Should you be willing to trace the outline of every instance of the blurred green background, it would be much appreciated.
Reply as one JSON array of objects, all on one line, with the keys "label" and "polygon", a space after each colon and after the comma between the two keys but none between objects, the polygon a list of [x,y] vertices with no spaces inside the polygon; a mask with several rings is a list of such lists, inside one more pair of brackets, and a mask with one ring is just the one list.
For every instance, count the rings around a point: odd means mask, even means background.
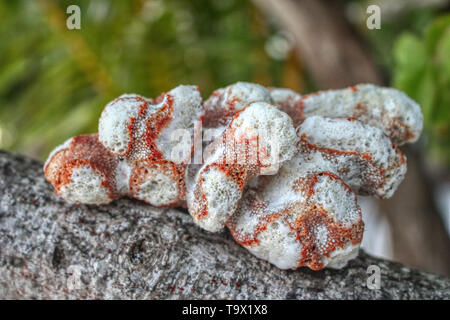
[{"label": "blurred green background", "polygon": [[[216,88],[238,81],[253,81],[264,85],[288,87],[300,92],[308,92],[318,89],[306,73],[288,35],[250,1],[234,0],[208,0],[184,1],[180,0],[90,1],[35,1],[0,1],[0,148],[19,152],[43,160],[52,148],[69,137],[97,130],[97,119],[105,104],[122,93],[136,93],[153,97],[182,83],[199,85],[205,99]],[[382,30],[367,30],[363,21],[353,21],[356,29],[385,75],[393,85],[405,91],[422,105],[426,118],[425,148],[441,163],[450,164],[449,122],[450,112],[450,18],[443,10],[432,6],[428,8],[412,8],[393,18],[383,19]],[[66,7],[76,3],[81,9],[81,30],[67,30],[66,25]],[[356,4],[365,1],[342,1],[350,18]]]},{"label": "blurred green background", "polygon": [[23,1],[0,1],[0,148],[16,151],[43,160],[52,148],[67,138],[78,134],[97,131],[97,120],[105,104],[123,93],[137,93],[151,98],[180,84],[195,84],[200,86],[204,99],[216,88],[241,80],[256,82],[267,85],[293,86],[297,90],[302,90],[303,75],[296,60],[281,55],[275,58],[269,56],[265,48],[267,43],[278,31],[249,2],[233,0],[207,1],[153,1],[75,1],[81,9],[81,30],[66,30],[66,9],[73,1]]}]

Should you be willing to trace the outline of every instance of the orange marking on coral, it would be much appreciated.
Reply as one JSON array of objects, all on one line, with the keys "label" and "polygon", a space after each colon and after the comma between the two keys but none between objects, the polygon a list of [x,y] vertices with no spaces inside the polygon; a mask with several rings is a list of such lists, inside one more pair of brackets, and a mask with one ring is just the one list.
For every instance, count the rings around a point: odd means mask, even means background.
[{"label": "orange marking on coral", "polygon": [[[221,134],[221,144],[225,146],[224,154],[217,161],[206,166],[202,171],[202,173],[207,171],[214,167],[222,172],[237,184],[241,192],[244,190],[247,181],[258,174],[262,165],[260,160],[259,143],[259,136],[247,137],[243,137],[236,142],[234,139],[234,131],[232,123],[247,108],[244,108],[236,113],[230,123],[227,130]],[[199,219],[206,217],[208,215],[207,204],[207,198],[203,190],[203,180],[201,176],[194,192],[194,197],[198,200],[200,200],[200,208],[194,214]],[[256,163],[250,162],[248,153],[249,147],[249,143],[255,140],[258,148]],[[245,146],[245,159],[244,163],[237,163],[238,157],[242,148],[238,147]],[[260,152],[265,155],[268,152],[264,149]],[[232,137],[231,141],[227,137]],[[235,148],[237,144],[238,149]]]},{"label": "orange marking on coral", "polygon": [[377,166],[373,159],[371,155],[367,153],[360,154],[354,151],[343,151],[335,149],[323,147],[320,147],[308,141],[305,134],[303,133],[298,144],[300,148],[305,147],[303,148],[315,150],[319,152],[333,156],[354,156],[366,161],[374,168],[375,168],[378,173],[379,177],[381,178],[380,181],[376,187],[378,188],[381,187],[384,182],[384,171],[381,167]]},{"label": "orange marking on coral", "polygon": [[[321,260],[323,256],[329,257],[330,253],[336,249],[336,246],[343,248],[349,240],[354,244],[360,243],[362,239],[362,231],[363,225],[361,219],[355,224],[347,228],[335,221],[327,215],[327,211],[322,207],[314,203],[311,203],[311,197],[314,193],[314,187],[318,180],[318,176],[325,175],[336,181],[340,181],[347,191],[354,195],[354,199],[355,205],[357,200],[356,196],[353,192],[340,178],[333,174],[328,172],[320,172],[315,174],[311,177],[303,180],[308,187],[307,198],[305,202],[307,209],[294,221],[295,226],[290,226],[291,230],[295,231],[298,239],[302,245],[302,250],[298,266],[308,265],[312,270],[319,270],[323,268],[323,263]],[[323,225],[327,230],[326,246],[321,248],[317,248],[315,229],[318,225]]]},{"label": "orange marking on coral", "polygon": [[83,135],[72,138],[71,142],[68,148],[60,151],[52,157],[52,162],[56,155],[61,155],[61,166],[58,168],[54,177],[49,177],[54,187],[57,194],[59,194],[61,188],[71,182],[72,182],[71,177],[73,170],[82,166],[87,166],[91,168],[102,175],[104,179],[101,184],[108,189],[108,195],[111,200],[118,196],[116,189],[115,181],[113,173],[118,161],[116,157],[107,150],[98,140],[98,134],[93,134],[91,135]]},{"label": "orange marking on coral", "polygon": [[[313,203],[305,211],[295,222],[295,227],[293,227],[297,234],[297,239],[301,242],[302,246],[298,267],[307,265],[314,270],[319,270],[323,268],[323,257],[329,257],[331,253],[338,247],[343,248],[349,241],[353,244],[361,243],[362,237],[362,229],[363,225],[361,220],[357,223],[347,228],[327,216],[327,212],[324,208]],[[316,230],[317,226],[324,226],[327,231],[327,237],[323,246],[318,245]]]},{"label": "orange marking on coral", "polygon": [[161,108],[158,112],[151,116],[149,118],[146,122],[147,127],[145,140],[150,150],[150,156],[157,159],[161,159],[163,156],[161,151],[157,148],[156,142],[163,128],[167,127],[172,119],[173,109],[173,98],[170,94],[166,94],[167,102]]},{"label": "orange marking on coral", "polygon": [[[281,216],[282,212],[277,212],[270,214],[262,214],[259,221],[252,234],[245,235],[243,236],[239,234],[235,228],[233,223],[231,222],[227,225],[235,240],[243,246],[249,247],[261,244],[258,238],[259,233],[267,229],[268,225],[273,222],[277,220]],[[255,206],[265,206],[264,204],[260,203]]]},{"label": "orange marking on coral", "polygon": [[[361,242],[363,225],[361,218],[350,227],[345,227],[328,216],[328,212],[322,207],[311,201],[311,197],[314,193],[314,188],[318,180],[318,176],[326,176],[341,183],[349,193],[353,194],[353,200],[360,214],[360,210],[356,203],[356,196],[353,192],[339,177],[332,173],[328,172],[318,172],[297,180],[297,191],[306,192],[306,197],[304,201],[290,203],[283,209],[277,212],[266,212],[266,204],[253,196],[245,201],[249,201],[247,209],[259,217],[259,221],[251,233],[246,234],[242,234],[236,229],[235,222],[232,218],[227,221],[227,225],[235,240],[243,246],[248,247],[259,245],[258,234],[267,229],[268,225],[278,219],[286,224],[296,235],[296,239],[302,245],[302,249],[299,253],[299,258],[298,267],[303,266],[308,266],[314,270],[319,270],[323,268],[323,257],[329,257],[331,252],[338,247],[342,248],[349,242],[356,244]],[[323,225],[327,230],[327,237],[324,245],[319,247],[317,239],[316,230],[318,225]],[[296,207],[302,211],[292,222],[289,218],[291,213],[296,211]]]},{"label": "orange marking on coral", "polygon": [[180,205],[181,201],[185,198],[186,191],[184,182],[185,166],[181,165],[177,165],[168,160],[160,159],[145,159],[136,162],[133,169],[133,173],[130,178],[130,191],[133,196],[137,199],[145,201],[145,199],[142,199],[136,196],[136,191],[137,193],[139,187],[144,181],[148,177],[149,169],[155,169],[159,170],[163,172],[169,172],[172,179],[177,185],[177,191],[178,197],[173,202],[160,206],[165,207],[172,207]]}]

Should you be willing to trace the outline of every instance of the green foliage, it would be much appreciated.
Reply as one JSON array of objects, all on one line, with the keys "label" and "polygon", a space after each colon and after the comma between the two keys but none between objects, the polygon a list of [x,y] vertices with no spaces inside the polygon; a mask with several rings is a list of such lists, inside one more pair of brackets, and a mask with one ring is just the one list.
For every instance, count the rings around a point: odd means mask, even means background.
[{"label": "green foliage", "polygon": [[432,156],[440,160],[450,167],[450,14],[436,18],[425,30],[422,37],[418,37],[410,33],[405,33],[397,39],[394,49],[394,57],[395,65],[393,77],[393,86],[404,91],[421,105],[424,114],[425,134],[428,149]]},{"label": "green foliage", "polygon": [[131,1],[81,0],[74,2],[81,7],[81,30],[67,30],[66,25],[66,8],[75,1],[16,0],[0,2],[0,147],[44,159],[50,150],[71,136],[97,131],[97,120],[105,104],[122,93],[136,93],[151,97],[156,96],[180,84],[199,84],[205,99],[213,89],[241,80],[259,82],[266,85],[280,85],[284,62],[272,59],[264,51],[266,40],[279,31],[265,22],[249,1],[233,0],[199,0],[193,1],[171,0]]},{"label": "green foliage", "polygon": [[[415,34],[419,34],[423,31],[423,26],[429,24],[439,13],[436,9],[430,8],[422,8],[418,9],[411,9],[404,13],[395,16],[388,19],[383,16],[381,17],[382,25],[381,29],[377,30],[368,30],[365,24],[365,19],[359,27],[359,31],[363,34],[364,38],[370,46],[372,54],[383,68],[387,77],[391,77],[391,71],[394,66],[394,57],[392,53],[398,36],[404,32]],[[366,5],[370,4],[370,1],[363,0]]]}]

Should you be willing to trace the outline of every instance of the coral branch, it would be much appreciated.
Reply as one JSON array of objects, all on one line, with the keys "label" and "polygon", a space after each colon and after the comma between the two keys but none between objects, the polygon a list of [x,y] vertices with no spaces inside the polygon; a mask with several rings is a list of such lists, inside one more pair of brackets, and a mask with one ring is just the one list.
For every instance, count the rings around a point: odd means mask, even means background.
[{"label": "coral branch", "polygon": [[218,231],[222,229],[226,221],[234,212],[245,188],[249,181],[275,167],[279,167],[293,156],[295,152],[296,136],[292,121],[287,115],[268,103],[262,102],[252,102],[235,116],[221,136],[214,143],[214,150],[212,154],[197,174],[193,187],[187,198],[188,208],[196,223],[203,228],[210,231]]},{"label": "coral branch", "polygon": [[[315,271],[325,267],[340,268],[356,256],[362,239],[363,225],[355,194],[390,198],[401,182],[406,172],[406,159],[396,145],[418,140],[422,127],[423,117],[418,105],[403,93],[394,89],[363,84],[340,90],[325,91],[302,96],[288,89],[264,87],[256,84],[240,82],[215,91],[204,103],[196,86],[180,86],[154,99],[133,95],[123,95],[106,106],[99,121],[99,134],[82,136],[71,139],[51,153],[44,169],[47,180],[52,183],[57,194],[69,202],[96,204],[105,204],[122,196],[130,196],[156,206],[187,206],[195,224],[211,232],[217,232],[227,225],[235,240],[255,255],[283,269],[307,266]],[[195,123],[202,120],[205,128],[218,130],[218,137],[206,147],[203,164],[190,164],[201,134]],[[180,136],[184,145],[180,149]]]}]

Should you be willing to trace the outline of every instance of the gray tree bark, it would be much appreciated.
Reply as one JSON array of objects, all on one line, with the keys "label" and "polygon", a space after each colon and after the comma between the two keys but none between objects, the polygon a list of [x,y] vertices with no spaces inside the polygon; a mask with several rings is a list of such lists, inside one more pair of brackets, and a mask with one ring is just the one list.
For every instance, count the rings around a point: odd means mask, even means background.
[{"label": "gray tree bark", "polygon": [[[197,228],[187,213],[176,209],[156,208],[134,200],[123,199],[106,206],[68,205],[58,198],[44,178],[41,163],[24,157],[0,151],[0,298],[41,299],[234,299],[341,299],[450,299],[450,278],[429,274],[394,263],[373,258],[363,252],[343,270],[326,270],[315,272],[304,268],[294,271],[284,271],[256,258],[234,242],[228,233],[212,234]],[[367,268],[371,265],[379,266],[381,273],[380,289],[372,290],[367,287]]]}]

